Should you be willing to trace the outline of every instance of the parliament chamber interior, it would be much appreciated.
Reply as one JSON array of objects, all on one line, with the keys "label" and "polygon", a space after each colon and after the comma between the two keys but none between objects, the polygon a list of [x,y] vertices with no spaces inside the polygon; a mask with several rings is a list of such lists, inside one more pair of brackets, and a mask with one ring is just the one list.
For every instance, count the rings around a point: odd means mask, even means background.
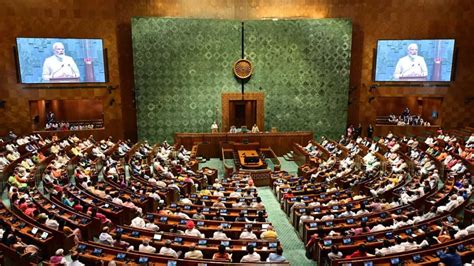
[{"label": "parliament chamber interior", "polygon": [[1,0],[0,107],[0,265],[312,265],[351,266],[387,265],[474,265],[474,177],[474,79],[474,10],[469,1],[273,0],[109,0],[65,1]]}]

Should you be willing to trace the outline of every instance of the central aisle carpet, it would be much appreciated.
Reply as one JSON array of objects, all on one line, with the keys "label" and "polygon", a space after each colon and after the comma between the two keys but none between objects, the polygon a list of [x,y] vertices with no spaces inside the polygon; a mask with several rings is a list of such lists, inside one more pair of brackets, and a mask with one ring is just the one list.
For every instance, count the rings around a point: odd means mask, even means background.
[{"label": "central aisle carpet", "polygon": [[306,258],[304,244],[297,235],[293,227],[289,222],[285,213],[281,209],[278,201],[269,187],[257,187],[258,195],[261,197],[266,209],[270,221],[276,230],[284,251],[284,255],[291,264],[300,266],[305,265],[316,265],[315,262]]}]

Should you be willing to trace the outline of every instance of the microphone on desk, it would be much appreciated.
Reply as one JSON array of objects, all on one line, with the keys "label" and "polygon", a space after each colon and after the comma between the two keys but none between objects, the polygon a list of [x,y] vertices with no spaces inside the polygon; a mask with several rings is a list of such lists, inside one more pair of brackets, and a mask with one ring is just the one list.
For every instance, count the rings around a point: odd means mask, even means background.
[{"label": "microphone on desk", "polygon": [[77,77],[76,73],[70,64],[68,64],[68,66],[71,70],[73,74],[73,77]]},{"label": "microphone on desk", "polygon": [[64,66],[64,64],[62,64],[60,68],[56,71],[51,74],[51,78],[54,78],[54,75],[60,71]]}]

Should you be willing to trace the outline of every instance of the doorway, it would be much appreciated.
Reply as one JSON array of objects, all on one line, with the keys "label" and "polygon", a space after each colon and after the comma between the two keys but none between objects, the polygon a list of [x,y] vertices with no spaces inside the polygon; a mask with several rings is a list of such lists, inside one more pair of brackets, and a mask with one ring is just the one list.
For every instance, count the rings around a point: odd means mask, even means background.
[{"label": "doorway", "polygon": [[264,128],[264,93],[247,93],[243,94],[237,93],[222,93],[222,130],[227,133],[232,125],[238,128],[245,127],[250,130],[255,123],[262,131]]},{"label": "doorway", "polygon": [[229,104],[229,123],[231,126],[234,125],[238,128],[246,127],[247,129],[251,129],[254,124],[256,124],[256,100],[232,100]]}]

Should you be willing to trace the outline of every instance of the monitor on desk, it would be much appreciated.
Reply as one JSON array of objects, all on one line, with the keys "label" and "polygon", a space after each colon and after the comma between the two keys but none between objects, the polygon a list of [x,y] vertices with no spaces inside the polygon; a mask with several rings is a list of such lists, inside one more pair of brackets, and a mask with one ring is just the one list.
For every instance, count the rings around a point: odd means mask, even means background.
[{"label": "monitor on desk", "polygon": [[325,239],[323,242],[324,246],[326,247],[330,247],[332,244],[332,240],[328,239]]},{"label": "monitor on desk", "polygon": [[167,263],[167,266],[176,266],[177,265],[177,261],[173,261],[169,260]]},{"label": "monitor on desk", "polygon": [[420,254],[416,254],[412,256],[412,258],[414,262],[418,262],[422,261],[422,258]]},{"label": "monitor on desk", "polygon": [[101,248],[94,248],[93,253],[92,251],[92,255],[97,256],[101,256],[103,251]]},{"label": "monitor on desk", "polygon": [[138,263],[140,264],[144,264],[148,263],[149,260],[148,257],[141,257],[138,259]]},{"label": "monitor on desk", "polygon": [[79,253],[80,251],[80,253],[85,251],[86,247],[87,246],[83,244],[79,244],[76,249]]},{"label": "monitor on desk", "polygon": [[401,262],[400,258],[392,258],[390,261],[391,265],[395,265],[394,266],[402,264],[401,263]]},{"label": "monitor on desk", "polygon": [[118,253],[116,256],[116,260],[122,261],[126,258],[126,254],[124,253]]},{"label": "monitor on desk", "polygon": [[248,242],[248,246],[251,246],[255,248],[257,247],[257,243],[255,242]]},{"label": "monitor on desk", "polygon": [[346,245],[350,245],[352,243],[352,239],[350,238],[343,238],[343,244]]},{"label": "monitor on desk", "polygon": [[39,229],[37,227],[33,227],[31,231],[31,234],[36,235]]}]

